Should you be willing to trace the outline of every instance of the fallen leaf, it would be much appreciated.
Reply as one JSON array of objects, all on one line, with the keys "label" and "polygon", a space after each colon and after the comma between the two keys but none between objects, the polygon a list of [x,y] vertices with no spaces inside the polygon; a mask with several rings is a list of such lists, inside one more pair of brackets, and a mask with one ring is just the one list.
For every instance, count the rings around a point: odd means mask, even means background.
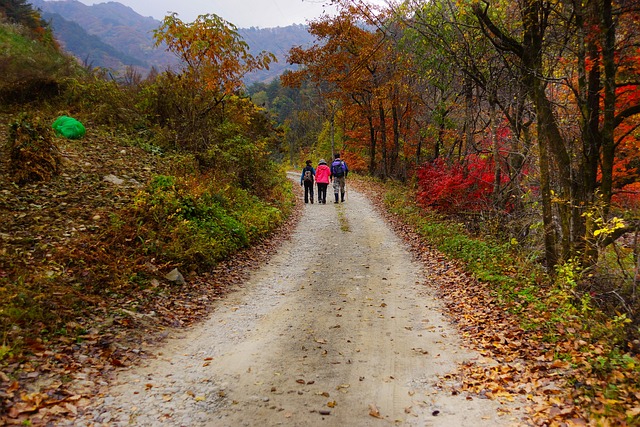
[{"label": "fallen leaf", "polygon": [[369,415],[376,418],[382,418],[381,414],[380,414],[379,410],[375,404],[370,404],[369,407]]}]

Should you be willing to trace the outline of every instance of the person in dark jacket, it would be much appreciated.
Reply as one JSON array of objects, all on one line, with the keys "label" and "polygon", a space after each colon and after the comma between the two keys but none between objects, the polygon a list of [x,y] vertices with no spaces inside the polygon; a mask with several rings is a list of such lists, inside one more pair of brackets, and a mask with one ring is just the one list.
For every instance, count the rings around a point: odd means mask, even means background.
[{"label": "person in dark jacket", "polygon": [[306,166],[303,168],[300,180],[300,185],[303,186],[304,184],[304,199],[305,203],[309,203],[309,199],[312,205],[314,202],[314,191],[315,171],[311,164],[311,160],[306,160]]},{"label": "person in dark jacket", "polygon": [[341,203],[345,201],[346,182],[346,178],[349,171],[346,163],[340,158],[340,154],[336,152],[335,158],[331,165],[331,178],[333,185],[335,199],[334,203],[339,203],[339,196]]}]

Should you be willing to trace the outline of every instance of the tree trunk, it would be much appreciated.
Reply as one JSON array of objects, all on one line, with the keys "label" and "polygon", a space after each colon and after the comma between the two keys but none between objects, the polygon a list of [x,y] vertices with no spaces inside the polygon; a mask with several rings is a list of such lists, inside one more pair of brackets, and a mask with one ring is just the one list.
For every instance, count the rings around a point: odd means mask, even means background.
[{"label": "tree trunk", "polygon": [[616,80],[615,47],[615,37],[616,29],[613,21],[612,12],[612,0],[602,0],[602,25],[604,33],[602,43],[602,51],[604,74],[604,116],[602,132],[602,162],[601,166],[602,174],[602,183],[600,188],[605,208],[605,216],[608,212],[608,209],[612,194],[613,188],[613,167],[615,156],[614,130],[615,128]]},{"label": "tree trunk", "polygon": [[376,162],[376,134],[372,116],[368,114],[367,119],[369,128],[370,144],[370,152],[369,173],[371,176],[375,176]]},{"label": "tree trunk", "polygon": [[501,166],[499,149],[496,132],[496,104],[494,95],[491,95],[489,100],[490,116],[490,137],[492,149],[492,153],[494,162],[494,173],[493,196],[495,204],[499,204],[501,185]]},{"label": "tree trunk", "polygon": [[381,147],[382,153],[383,173],[383,177],[386,178],[389,176],[388,160],[387,147],[387,140],[386,119],[383,102],[384,101],[380,100],[378,106],[379,117],[380,123]]},{"label": "tree trunk", "polygon": [[391,156],[391,170],[393,171],[396,178],[398,177],[399,167],[398,161],[400,148],[400,130],[398,110],[396,88],[393,89],[394,94],[392,97],[392,122],[393,140],[393,144]]},{"label": "tree trunk", "polygon": [[550,170],[548,150],[547,145],[548,143],[544,137],[538,137],[539,156],[540,178],[540,186],[542,205],[542,210],[544,233],[544,241],[545,255],[547,266],[548,273],[554,273],[554,267],[558,261],[556,237],[555,228],[553,219],[552,208],[550,178]]}]

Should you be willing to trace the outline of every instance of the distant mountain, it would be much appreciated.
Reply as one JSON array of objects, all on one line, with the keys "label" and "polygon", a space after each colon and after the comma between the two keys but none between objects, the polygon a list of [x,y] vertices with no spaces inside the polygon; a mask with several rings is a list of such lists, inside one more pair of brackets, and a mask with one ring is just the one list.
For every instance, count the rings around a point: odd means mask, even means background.
[{"label": "distant mountain", "polygon": [[141,69],[145,69],[149,68],[149,64],[145,61],[125,54],[112,46],[104,42],[97,36],[89,34],[76,22],[66,20],[58,14],[53,14],[44,12],[43,17],[52,27],[57,39],[61,46],[65,51],[70,52],[84,63],[88,65],[97,66],[117,70],[126,65],[130,65]]},{"label": "distant mountain", "polygon": [[[178,65],[178,61],[173,55],[160,48],[155,48],[152,31],[159,26],[160,22],[150,17],[143,17],[130,8],[116,2],[103,3],[89,6],[75,0],[51,1],[31,0],[31,4],[42,11],[45,19],[50,20],[55,35],[65,49],[82,61],[87,61],[95,66],[110,68],[119,71],[127,65],[133,65],[144,71],[149,71],[152,65],[161,70]],[[91,43],[96,39],[86,40],[84,50],[77,50],[77,44],[74,39],[83,38],[83,34],[73,34],[65,30],[70,27],[65,21],[77,24],[89,35],[94,36],[105,44],[122,53],[118,61],[113,61],[114,56],[104,50],[104,46]],[[102,58],[108,58],[112,61],[104,62]],[[87,49],[91,52],[90,56],[86,57]],[[131,62],[134,57],[136,62]],[[87,44],[92,46],[87,48]]]},{"label": "distant mountain", "polygon": [[[161,22],[153,18],[142,16],[129,7],[113,1],[89,6],[75,0],[48,1],[40,0],[30,0],[31,5],[43,12],[43,18],[50,22],[55,36],[63,48],[84,63],[120,71],[127,65],[136,67],[144,75],[153,67],[159,70],[178,67],[179,63],[176,57],[162,48],[154,48],[153,30],[160,26]],[[261,71],[253,73],[244,80],[248,84],[255,82],[267,82],[278,76],[284,71],[293,68],[286,63],[286,56],[290,48],[295,45],[305,45],[313,41],[304,24],[263,29],[254,27],[239,30],[240,34],[250,47],[251,53],[255,55],[264,50],[274,53],[279,61],[272,65],[269,71]]]},{"label": "distant mountain", "polygon": [[249,44],[251,53],[255,55],[264,50],[273,53],[279,62],[270,66],[270,70],[263,70],[252,73],[245,79],[247,84],[258,82],[262,82],[266,83],[279,76],[286,70],[291,70],[295,68],[287,63],[286,58],[291,47],[298,45],[306,46],[314,41],[313,37],[308,33],[306,25],[299,24],[283,27],[268,28],[264,29],[253,27],[246,29],[237,30],[244,40]]}]

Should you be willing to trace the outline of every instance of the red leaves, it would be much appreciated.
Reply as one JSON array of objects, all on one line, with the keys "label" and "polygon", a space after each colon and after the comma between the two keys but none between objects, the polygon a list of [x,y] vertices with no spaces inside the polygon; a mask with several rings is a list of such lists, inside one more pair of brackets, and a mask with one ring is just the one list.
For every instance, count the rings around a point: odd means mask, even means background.
[{"label": "red leaves", "polygon": [[460,212],[466,210],[476,211],[486,208],[490,203],[494,180],[492,159],[470,156],[465,164],[457,163],[449,164],[441,158],[425,165],[417,171],[420,190],[418,194],[418,200],[424,206],[432,207],[443,212]]}]

